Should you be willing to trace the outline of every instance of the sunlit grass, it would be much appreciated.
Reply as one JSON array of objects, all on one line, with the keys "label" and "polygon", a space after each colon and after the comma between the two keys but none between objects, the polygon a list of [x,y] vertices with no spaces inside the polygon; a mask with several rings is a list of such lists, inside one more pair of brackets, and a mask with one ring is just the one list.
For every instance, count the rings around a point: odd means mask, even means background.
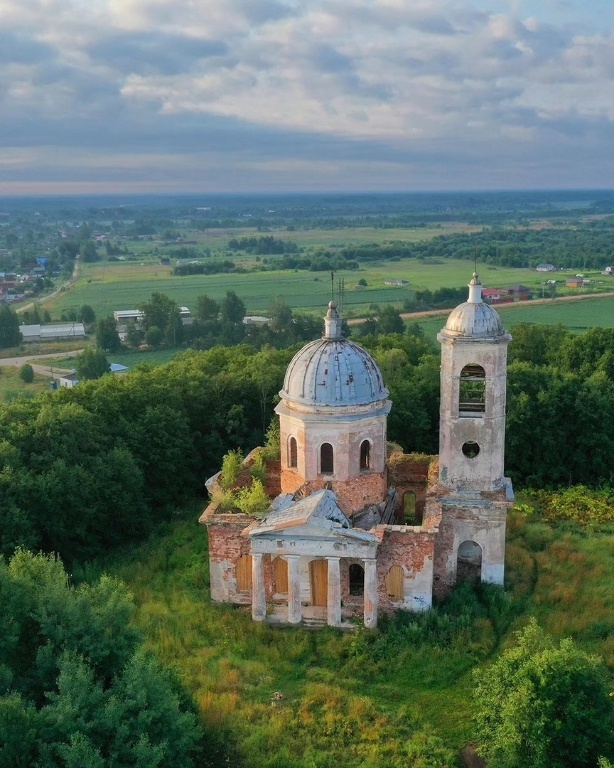
[{"label": "sunlit grass", "polygon": [[556,528],[516,512],[510,515],[507,555],[508,599],[490,604],[502,606],[503,613],[488,607],[472,618],[456,640],[413,640],[401,624],[384,622],[376,633],[277,627],[252,622],[249,608],[214,605],[209,599],[206,532],[196,524],[197,508],[187,518],[168,526],[148,544],[90,568],[89,578],[105,567],[127,582],[138,604],[137,621],[145,636],[147,647],[178,675],[193,699],[205,725],[230,737],[246,765],[257,768],[281,765],[291,768],[378,765],[375,755],[389,755],[390,766],[400,766],[405,742],[424,730],[439,737],[455,751],[471,740],[474,707],[472,671],[513,641],[513,631],[534,615],[556,637],[571,636],[584,648],[602,654],[614,668],[614,578],[612,536],[571,528]]}]

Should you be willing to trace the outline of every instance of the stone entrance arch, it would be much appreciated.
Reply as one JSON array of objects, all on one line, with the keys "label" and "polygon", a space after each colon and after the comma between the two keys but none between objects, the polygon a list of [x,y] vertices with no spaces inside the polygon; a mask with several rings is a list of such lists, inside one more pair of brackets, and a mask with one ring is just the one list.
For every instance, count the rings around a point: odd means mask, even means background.
[{"label": "stone entrance arch", "polygon": [[460,544],[457,551],[457,565],[456,582],[459,583],[468,581],[472,583],[477,583],[481,581],[482,559],[482,548],[476,541],[468,540]]}]

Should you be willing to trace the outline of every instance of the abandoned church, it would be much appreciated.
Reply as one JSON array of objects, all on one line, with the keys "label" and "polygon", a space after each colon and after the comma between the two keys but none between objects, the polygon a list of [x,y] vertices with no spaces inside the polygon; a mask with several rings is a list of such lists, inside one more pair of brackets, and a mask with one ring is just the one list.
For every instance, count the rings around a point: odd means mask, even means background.
[{"label": "abandoned church", "polygon": [[[344,627],[359,615],[367,627],[376,627],[379,612],[428,610],[434,597],[443,597],[458,580],[473,579],[503,584],[506,514],[513,501],[511,482],[504,475],[507,343],[511,340],[495,310],[483,300],[480,278],[475,272],[469,284],[469,299],[452,311],[437,338],[441,346],[441,392],[439,456],[405,455],[387,444],[387,420],[392,404],[377,364],[365,349],[343,336],[341,317],[334,302],[329,303],[323,337],[304,346],[289,363],[276,411],[279,417],[281,454],[279,462],[268,462],[266,488],[272,502],[264,518],[254,519],[242,513],[222,513],[214,500],[200,518],[208,529],[212,600],[251,606],[253,620],[297,624],[304,621]],[[206,483],[214,499],[219,473]],[[243,464],[247,478],[254,451]]]}]

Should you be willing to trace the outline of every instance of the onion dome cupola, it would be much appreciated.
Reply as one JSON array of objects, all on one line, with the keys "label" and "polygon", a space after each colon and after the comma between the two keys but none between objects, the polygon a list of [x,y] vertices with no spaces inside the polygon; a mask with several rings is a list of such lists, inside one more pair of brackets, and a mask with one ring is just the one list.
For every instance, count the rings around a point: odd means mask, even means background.
[{"label": "onion dome cupola", "polygon": [[437,337],[441,345],[440,466],[440,485],[451,490],[487,492],[503,488],[506,384],[507,368],[507,345],[511,339],[495,309],[483,300],[481,283],[478,274],[474,273],[470,282],[468,300],[454,309],[449,316],[445,326]]},{"label": "onion dome cupola", "polygon": [[[342,329],[342,319],[335,303],[331,300],[324,321],[323,337],[305,345],[294,357],[288,366],[276,411],[280,418],[282,489],[289,492],[307,483],[332,483],[339,496],[339,483],[357,482],[360,486],[361,479],[378,472],[384,477],[386,453],[386,420],[391,406],[379,367],[369,353],[361,346],[345,338]],[[379,484],[376,495],[381,499]]]}]

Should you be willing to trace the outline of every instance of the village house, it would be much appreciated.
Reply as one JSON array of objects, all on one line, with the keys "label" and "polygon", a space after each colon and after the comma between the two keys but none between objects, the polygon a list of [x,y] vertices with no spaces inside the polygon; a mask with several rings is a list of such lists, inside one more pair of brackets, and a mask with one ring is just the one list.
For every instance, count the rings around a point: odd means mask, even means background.
[{"label": "village house", "polygon": [[[428,610],[435,598],[443,597],[459,580],[470,579],[503,584],[506,513],[513,500],[512,484],[504,475],[505,402],[507,346],[510,340],[496,311],[483,300],[480,278],[474,272],[467,301],[453,310],[438,337],[441,349],[440,455],[431,457],[404,454],[387,443],[387,420],[392,404],[377,364],[366,350],[343,336],[341,318],[334,302],[329,304],[323,337],[304,346],[289,364],[276,410],[280,426],[281,461],[269,462],[266,489],[272,500],[268,511],[261,520],[239,513],[222,513],[215,499],[220,473],[206,483],[214,499],[200,518],[208,529],[212,600],[250,606],[253,620],[297,624],[303,621],[346,627],[359,615],[367,627],[375,627],[380,612]],[[248,484],[253,452],[245,462],[241,483]]]}]

